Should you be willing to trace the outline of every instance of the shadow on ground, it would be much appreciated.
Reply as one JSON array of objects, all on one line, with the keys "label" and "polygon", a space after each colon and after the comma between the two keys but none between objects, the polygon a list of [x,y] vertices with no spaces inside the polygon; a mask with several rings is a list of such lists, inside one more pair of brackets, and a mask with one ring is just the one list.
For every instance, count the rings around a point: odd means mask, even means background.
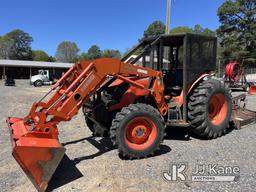
[{"label": "shadow on ground", "polygon": [[61,162],[55,172],[52,178],[49,183],[47,190],[47,192],[53,191],[53,190],[71,182],[80,178],[83,177],[82,173],[78,170],[73,161],[69,159],[69,157],[65,154]]},{"label": "shadow on ground", "polygon": [[[209,140],[209,139],[201,137],[193,133],[192,128],[190,127],[167,127],[166,130],[166,135],[165,139],[168,140],[178,140],[187,141],[191,140],[191,137],[202,140]],[[226,130],[226,135],[233,131],[237,129],[234,124],[234,123],[231,122],[229,126]]]},{"label": "shadow on ground", "polygon": [[[55,172],[50,182],[49,183],[47,191],[49,192],[60,187],[80,178],[83,177],[82,173],[80,172],[76,166],[80,162],[85,160],[92,159],[103,154],[112,150],[115,149],[110,139],[111,138],[103,138],[99,140],[96,140],[95,137],[91,136],[92,137],[88,137],[64,143],[61,144],[64,146],[69,145],[81,142],[87,141],[99,150],[97,152],[93,154],[76,158],[73,160],[69,159],[69,157],[65,154],[61,162]],[[159,149],[150,157],[157,156],[167,153],[171,151],[171,148],[165,145],[160,145]],[[120,158],[126,160],[125,158],[120,156]]]},{"label": "shadow on ground", "polygon": [[74,163],[76,164],[80,163],[80,162],[85,160],[92,159],[101,155],[114,149],[116,149],[115,148],[112,143],[110,139],[111,138],[103,138],[99,140],[95,140],[95,137],[91,137],[93,136],[87,138],[83,138],[95,147],[98,149],[98,152],[94,153],[96,154],[93,154],[86,156],[79,157],[74,159]]},{"label": "shadow on ground", "polygon": [[165,139],[168,140],[181,140],[186,141],[191,140],[190,136],[191,134],[189,130],[189,128],[183,127],[167,127],[166,130],[166,134]]},{"label": "shadow on ground", "polygon": [[[75,158],[74,160],[69,159],[69,156],[65,155],[53,176],[49,184],[47,191],[51,191],[62,186],[82,177],[83,177],[82,173],[77,169],[76,165],[82,161],[92,159],[112,150],[115,149],[110,139],[111,138],[101,138],[99,140],[92,136],[68,142],[61,144],[64,146],[87,141],[99,150],[96,153],[89,155]],[[202,139],[192,133],[190,128],[172,127],[168,127],[166,130],[166,134],[165,139],[170,140],[180,140],[187,141],[191,140],[191,136],[198,139]],[[170,152],[171,148],[169,146],[161,144],[159,148],[153,155],[147,157],[154,157],[162,155]],[[123,156],[120,153],[119,156],[122,160],[131,160],[131,159]],[[227,134],[235,129],[232,125],[227,131]]]},{"label": "shadow on ground", "polygon": [[99,140],[95,140],[95,138],[91,136],[91,137],[84,138],[64,143],[61,144],[64,146],[69,145],[81,142],[87,141],[98,149],[97,153],[86,156],[79,157],[72,160],[65,154],[61,162],[55,172],[50,182],[49,183],[47,190],[49,192],[60,187],[80,178],[83,177],[82,173],[80,172],[76,166],[80,162],[85,160],[92,159],[105,153],[114,149],[114,148],[109,138],[103,138]]}]

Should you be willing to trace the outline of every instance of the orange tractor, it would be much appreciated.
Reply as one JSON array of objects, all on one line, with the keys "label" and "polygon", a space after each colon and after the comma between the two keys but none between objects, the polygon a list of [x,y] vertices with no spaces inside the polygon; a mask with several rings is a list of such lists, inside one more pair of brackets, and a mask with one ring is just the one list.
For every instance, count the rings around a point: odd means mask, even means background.
[{"label": "orange tractor", "polygon": [[[216,38],[191,34],[176,34],[174,35],[165,35],[144,40],[126,55],[122,60],[112,59],[99,59],[92,61],[86,61],[78,62],[65,73],[45,96],[39,101],[34,103],[28,115],[24,118],[11,117],[7,119],[10,131],[13,150],[12,154],[21,167],[34,184],[38,191],[45,191],[52,176],[65,153],[65,149],[58,140],[58,124],[63,121],[70,121],[78,112],[81,107],[85,115],[87,125],[94,135],[109,136],[121,154],[130,158],[143,158],[152,154],[157,150],[165,135],[165,128],[171,126],[190,127],[193,132],[201,137],[212,139],[223,135],[232,119],[238,126],[241,121],[239,101],[244,100],[244,96],[232,99],[230,92],[223,83],[212,78],[212,73],[215,69],[216,59]],[[249,114],[255,119],[255,112]],[[135,57],[131,57],[135,53],[139,54]],[[232,110],[236,112],[232,114]]]}]

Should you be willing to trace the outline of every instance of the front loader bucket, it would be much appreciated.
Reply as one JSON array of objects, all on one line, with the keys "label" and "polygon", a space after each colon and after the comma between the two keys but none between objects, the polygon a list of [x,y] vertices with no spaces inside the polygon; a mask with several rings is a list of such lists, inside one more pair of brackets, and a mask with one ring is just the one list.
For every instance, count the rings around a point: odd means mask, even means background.
[{"label": "front loader bucket", "polygon": [[45,191],[52,176],[64,155],[66,149],[61,145],[57,139],[47,137],[46,135],[40,134],[31,134],[25,124],[23,119],[17,118],[8,118],[7,121],[10,131],[12,147],[12,154],[15,159],[26,174],[37,189],[39,191]]},{"label": "front loader bucket", "polygon": [[249,94],[254,95],[256,95],[256,85],[251,85],[249,89]]}]

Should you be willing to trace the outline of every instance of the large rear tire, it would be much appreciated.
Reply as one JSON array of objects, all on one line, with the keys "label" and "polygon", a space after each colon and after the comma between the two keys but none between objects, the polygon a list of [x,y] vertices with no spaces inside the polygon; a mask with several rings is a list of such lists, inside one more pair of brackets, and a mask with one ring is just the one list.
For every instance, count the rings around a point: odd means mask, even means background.
[{"label": "large rear tire", "polygon": [[225,86],[223,82],[216,80],[208,80],[202,82],[194,91],[192,95],[190,96],[188,104],[188,117],[190,122],[192,126],[192,131],[197,135],[201,137],[211,139],[219,137],[226,133],[226,129],[230,121],[232,112],[232,98],[230,90]]},{"label": "large rear tire", "polygon": [[117,146],[120,154],[129,158],[142,158],[152,154],[158,149],[160,144],[163,140],[165,133],[165,128],[164,121],[162,117],[158,111],[150,105],[143,104],[137,103],[139,104],[132,104],[122,109],[121,112],[117,113],[115,118],[113,119],[111,128],[110,129],[110,136],[113,144]]}]

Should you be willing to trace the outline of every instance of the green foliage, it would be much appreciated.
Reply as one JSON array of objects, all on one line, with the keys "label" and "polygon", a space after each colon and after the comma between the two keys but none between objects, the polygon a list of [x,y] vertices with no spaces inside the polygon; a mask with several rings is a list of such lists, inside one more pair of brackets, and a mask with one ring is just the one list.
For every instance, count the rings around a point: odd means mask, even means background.
[{"label": "green foliage", "polygon": [[105,49],[102,54],[102,57],[107,58],[113,58],[120,59],[121,58],[121,54],[119,50]]},{"label": "green foliage", "polygon": [[142,39],[145,38],[154,37],[165,33],[165,24],[163,22],[159,21],[154,21],[154,22],[150,24],[146,30],[145,29],[143,37]]},{"label": "green foliage", "polygon": [[9,59],[11,55],[13,47],[13,41],[9,38],[7,36],[3,36],[1,37],[0,38],[0,59]]},{"label": "green foliage", "polygon": [[82,60],[80,61],[85,60],[90,60],[88,54],[89,53],[84,52],[82,53],[81,54],[78,59],[78,60]]},{"label": "green foliage", "polygon": [[31,43],[33,40],[33,38],[27,33],[21,30],[17,29],[8,33],[2,37],[0,39],[0,58],[7,59],[27,60],[29,60],[32,58]]},{"label": "green foliage", "polygon": [[216,35],[215,31],[213,31],[207,28],[204,28],[198,24],[196,26],[195,24],[193,31],[191,32],[198,34],[206,35],[211,36],[216,36]]},{"label": "green foliage", "polygon": [[215,32],[207,28],[204,28],[200,25],[198,24],[193,27],[195,28],[191,28],[186,26],[181,26],[174,28],[169,32],[171,33],[192,33],[206,35],[211,36],[215,36]]},{"label": "green foliage", "polygon": [[87,53],[85,52],[81,53],[81,54],[78,59],[79,60],[94,60],[100,58],[115,58],[120,59],[121,57],[121,52],[120,54],[119,50],[106,49],[103,51],[101,51],[99,47],[96,45],[94,45],[90,47]]},{"label": "green foliage", "polygon": [[79,49],[76,44],[75,42],[63,41],[63,42],[59,44],[57,49],[55,57],[56,57],[57,61],[62,62],[75,62],[78,56]]},{"label": "green foliage", "polygon": [[218,10],[218,14],[221,25],[217,31],[218,36],[220,39],[220,43],[222,47],[221,54],[224,59],[229,60],[235,60],[233,59],[240,60],[244,58],[249,59],[255,57],[256,53],[256,0],[227,0],[220,6]]},{"label": "green foliage", "polygon": [[90,60],[94,60],[98,58],[101,58],[102,56],[102,52],[98,46],[97,45],[93,45],[88,49],[88,53],[87,53],[89,61]]},{"label": "green foliage", "polygon": [[182,33],[193,32],[193,29],[189,27],[185,26],[179,26],[181,27],[177,27],[170,30],[170,33]]},{"label": "green foliage", "polygon": [[32,53],[33,59],[32,57],[33,61],[49,61],[50,59],[50,58],[47,53],[41,50],[33,50]]},{"label": "green foliage", "polygon": [[56,58],[52,56],[50,56],[48,60],[50,62],[56,62]]},{"label": "green foliage", "polygon": [[6,37],[11,40],[12,44],[11,52],[10,55],[10,59],[26,60],[30,60],[32,57],[31,42],[32,44],[33,39],[29,34],[21,30],[17,29],[6,34]]},{"label": "green foliage", "polygon": [[[191,33],[202,34],[206,35],[215,36],[215,32],[207,28],[204,28],[198,24],[193,27],[195,28],[191,28],[186,26],[182,26],[176,27],[170,30],[170,33]],[[160,35],[165,33],[165,25],[163,22],[159,21],[154,21],[154,22],[150,24],[146,30],[144,31],[144,35],[142,39],[144,38],[153,37]]]}]

